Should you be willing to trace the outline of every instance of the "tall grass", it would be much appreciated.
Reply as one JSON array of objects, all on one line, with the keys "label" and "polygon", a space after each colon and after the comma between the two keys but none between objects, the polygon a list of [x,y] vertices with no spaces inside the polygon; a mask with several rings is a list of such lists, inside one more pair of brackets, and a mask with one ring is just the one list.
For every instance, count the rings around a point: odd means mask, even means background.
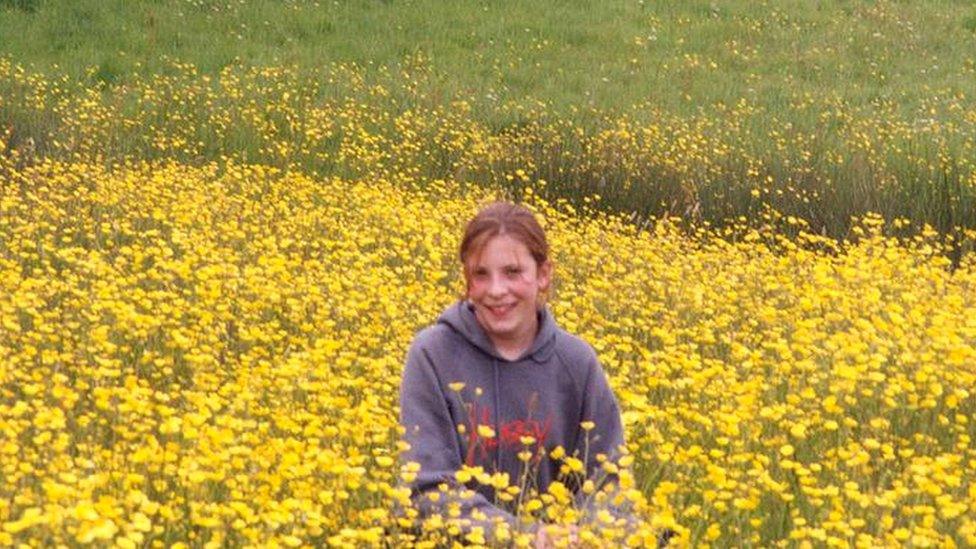
[{"label": "tall grass", "polygon": [[785,119],[745,100],[734,106],[703,109],[695,116],[681,116],[647,105],[631,113],[613,115],[593,110],[576,118],[560,115],[547,106],[523,102],[500,105],[501,116],[517,116],[520,122],[497,128],[483,121],[462,96],[442,106],[435,75],[423,59],[415,59],[398,71],[337,66],[314,72],[283,68],[227,68],[216,77],[200,73],[194,66],[174,64],[153,77],[137,77],[105,94],[93,80],[49,80],[8,62],[0,64],[0,116],[9,121],[7,148],[23,159],[49,156],[115,163],[130,158],[173,158],[190,163],[229,157],[290,169],[356,178],[391,178],[420,185],[439,178],[502,187],[518,195],[528,186],[546,197],[566,199],[579,207],[599,195],[598,207],[642,216],[677,216],[689,221],[721,224],[739,217],[756,219],[772,211],[804,222],[810,230],[839,237],[847,236],[852,217],[872,210],[890,219],[905,218],[919,228],[926,223],[946,233],[976,226],[976,131],[976,116],[960,101],[948,103],[942,116],[963,112],[956,122],[909,122],[894,115],[891,103],[859,108],[836,96],[809,97],[794,104],[795,116]]},{"label": "tall grass", "polygon": [[[805,221],[814,231],[841,237],[849,232],[851,217],[871,211],[952,232],[957,227],[975,227],[976,112],[968,85],[976,75],[971,3],[933,3],[535,2],[229,2],[181,1],[142,3],[53,0],[0,7],[0,50],[11,55],[0,78],[0,120],[9,149],[22,157],[84,157],[112,162],[128,158],[177,158],[188,163],[230,157],[328,174],[362,178],[402,171],[415,181],[450,178],[520,190],[530,184],[542,194],[583,205],[596,192],[604,209],[719,223],[744,215],[751,219],[771,210]],[[360,146],[373,148],[372,157],[349,154]]]}]

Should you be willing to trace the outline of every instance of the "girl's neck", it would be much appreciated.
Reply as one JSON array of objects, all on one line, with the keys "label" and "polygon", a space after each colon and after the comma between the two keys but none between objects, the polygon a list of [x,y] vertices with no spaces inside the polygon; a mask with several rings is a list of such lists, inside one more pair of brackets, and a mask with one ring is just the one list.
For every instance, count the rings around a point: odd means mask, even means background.
[{"label": "girl's neck", "polygon": [[529,331],[527,335],[515,340],[490,338],[497,352],[504,358],[508,360],[515,360],[531,347],[534,342],[539,330],[540,324],[536,318],[533,328]]}]

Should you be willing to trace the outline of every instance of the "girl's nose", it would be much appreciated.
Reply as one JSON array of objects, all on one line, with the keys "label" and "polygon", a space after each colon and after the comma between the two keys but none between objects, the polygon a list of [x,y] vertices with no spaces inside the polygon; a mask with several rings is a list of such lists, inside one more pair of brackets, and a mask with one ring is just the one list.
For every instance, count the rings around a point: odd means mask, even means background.
[{"label": "girl's nose", "polygon": [[505,293],[506,289],[503,278],[501,276],[493,275],[489,282],[488,289],[488,293],[493,296],[497,295],[501,295]]}]

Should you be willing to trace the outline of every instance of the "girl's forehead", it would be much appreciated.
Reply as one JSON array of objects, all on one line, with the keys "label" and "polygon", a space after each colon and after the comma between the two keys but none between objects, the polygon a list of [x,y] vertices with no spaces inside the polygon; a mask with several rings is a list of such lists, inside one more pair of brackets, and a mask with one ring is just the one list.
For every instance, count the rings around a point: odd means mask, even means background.
[{"label": "girl's forehead", "polygon": [[519,264],[524,261],[531,258],[528,248],[520,241],[506,234],[501,234],[488,239],[470,258],[471,264],[476,265],[499,264]]}]

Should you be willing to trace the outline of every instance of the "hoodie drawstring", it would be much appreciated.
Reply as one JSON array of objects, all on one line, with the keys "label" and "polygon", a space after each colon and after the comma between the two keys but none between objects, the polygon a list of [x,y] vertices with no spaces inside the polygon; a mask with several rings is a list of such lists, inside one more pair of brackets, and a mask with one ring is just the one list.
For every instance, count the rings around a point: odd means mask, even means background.
[{"label": "hoodie drawstring", "polygon": [[[493,357],[494,383],[494,409],[495,423],[494,428],[496,437],[500,437],[500,421],[499,384],[499,371],[497,359]],[[495,444],[495,466],[496,470],[501,466],[500,461],[500,444]],[[496,438],[496,442],[500,439]]]}]

